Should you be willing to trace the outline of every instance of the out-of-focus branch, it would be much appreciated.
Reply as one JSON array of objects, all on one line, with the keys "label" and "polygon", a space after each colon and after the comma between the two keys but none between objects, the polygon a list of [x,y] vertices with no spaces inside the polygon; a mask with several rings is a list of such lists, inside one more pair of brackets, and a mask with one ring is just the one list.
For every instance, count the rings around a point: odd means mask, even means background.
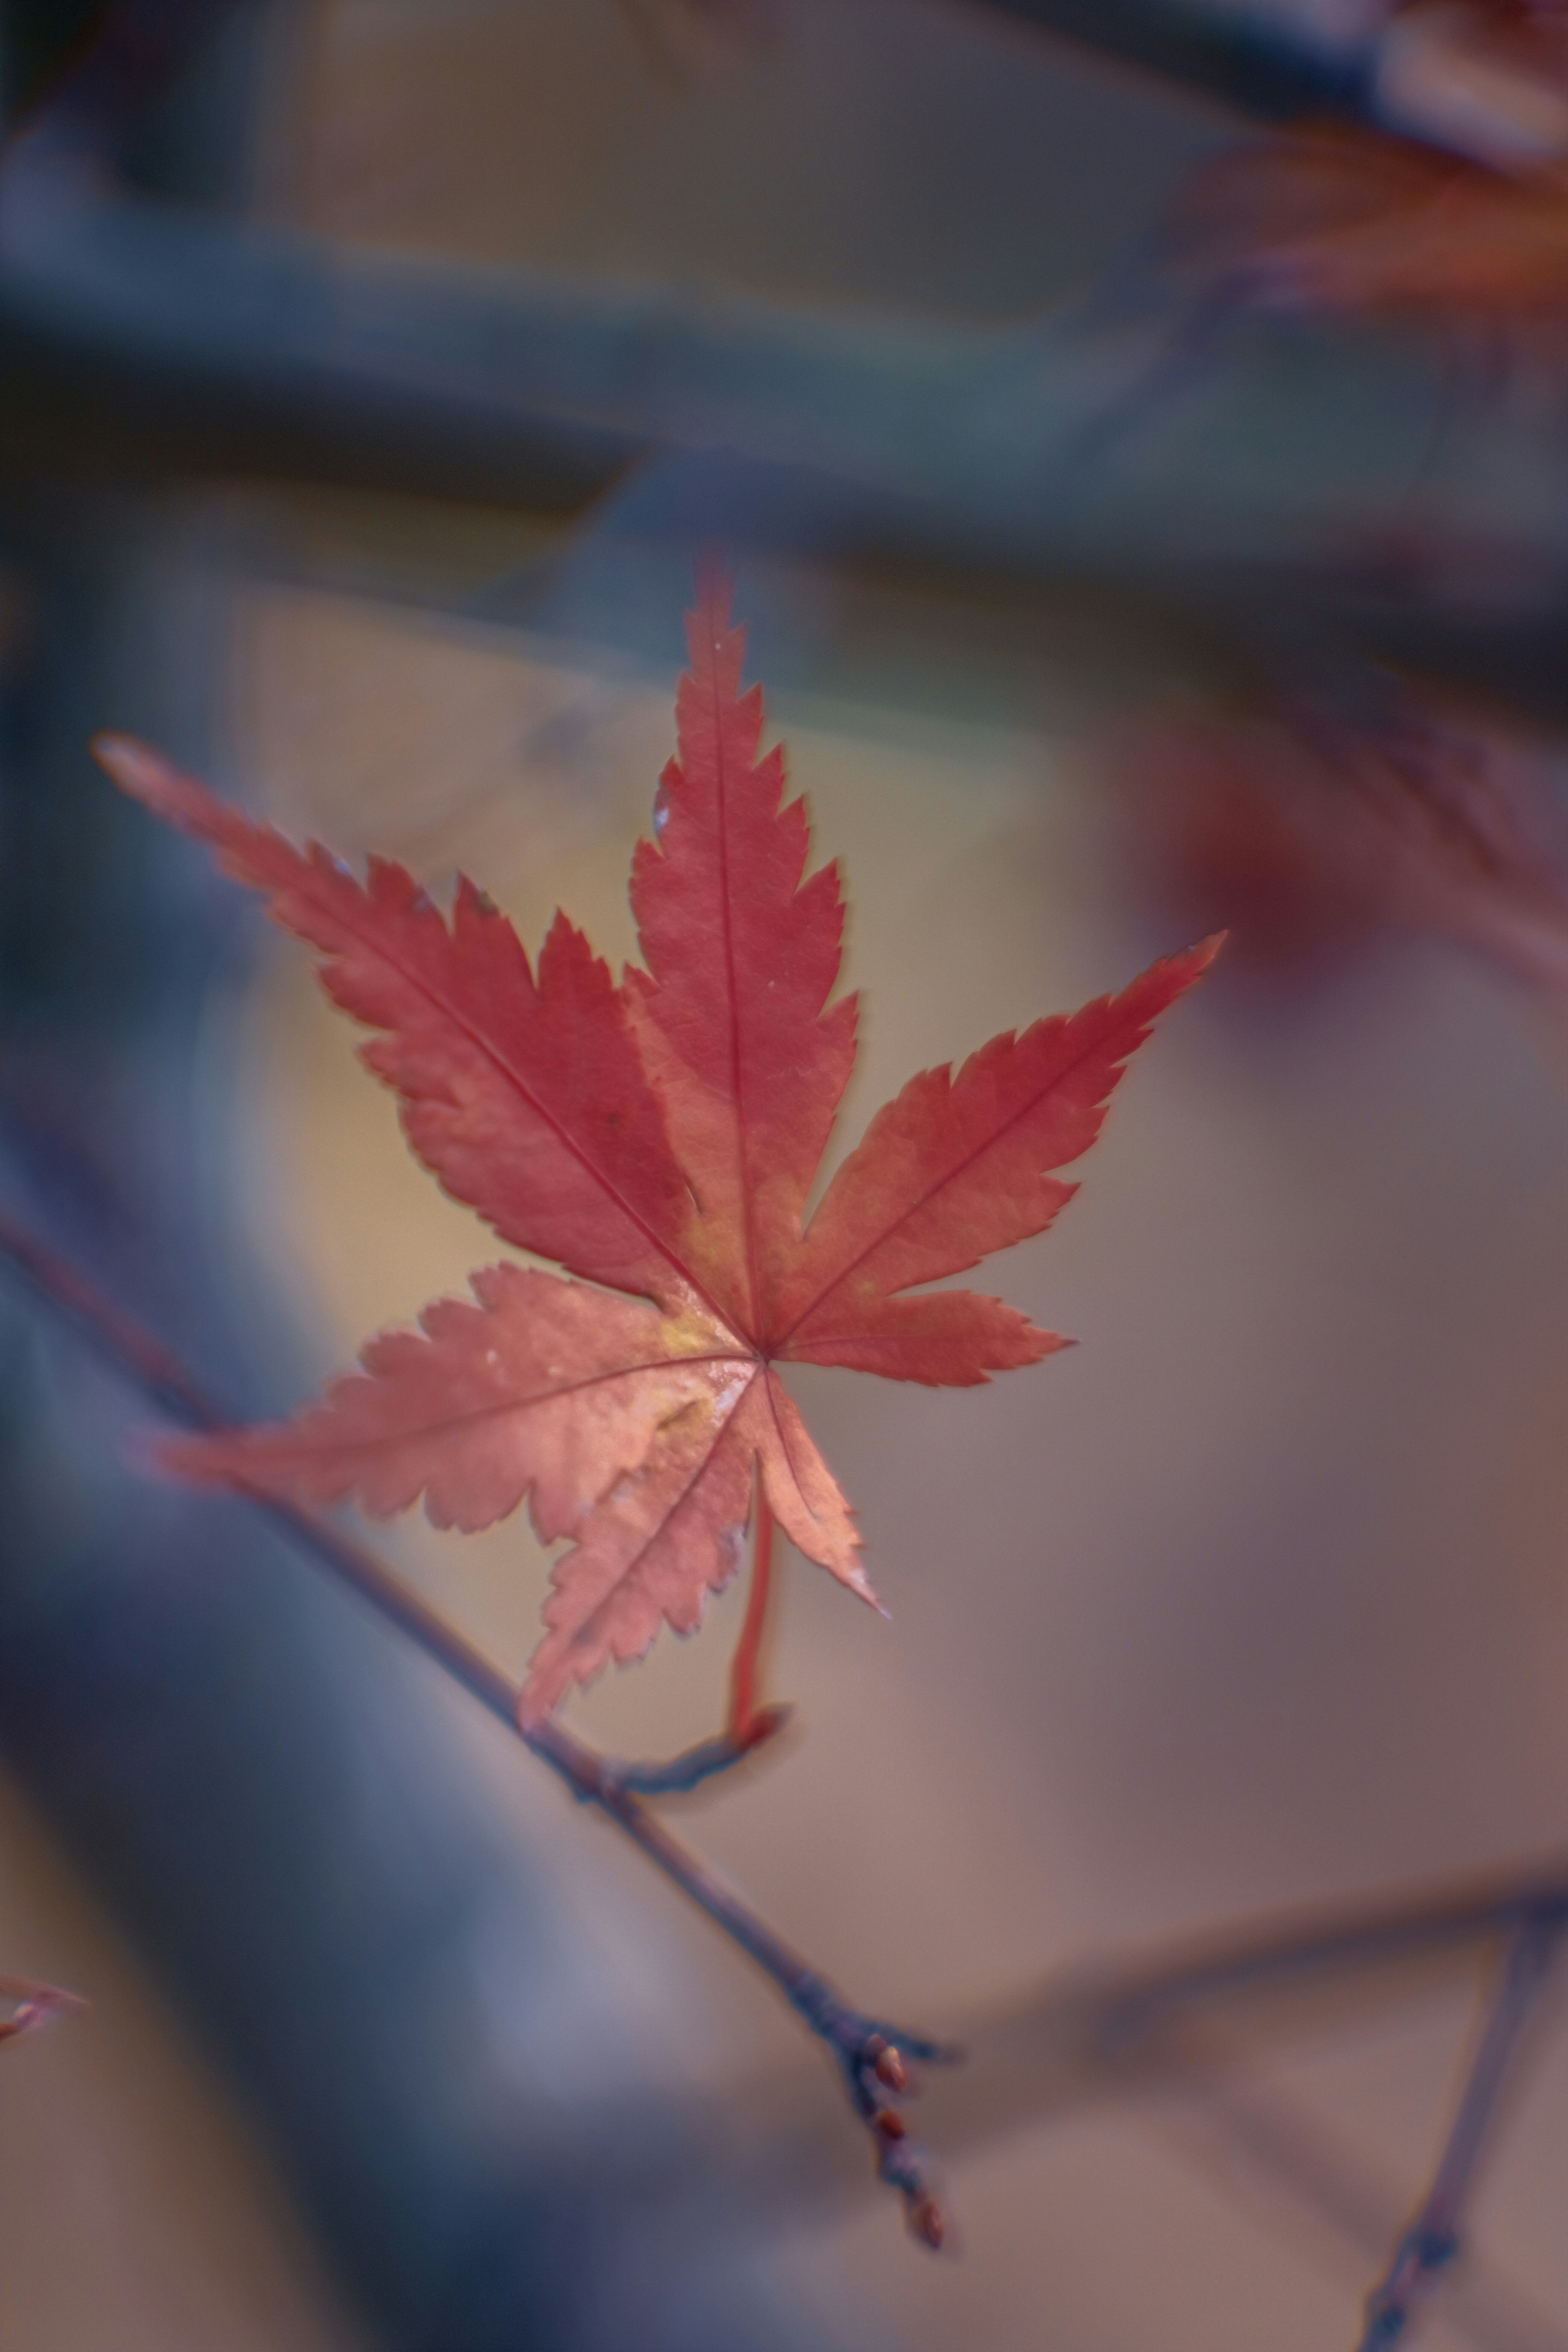
[{"label": "out-of-focus branch", "polygon": [[1231,2060],[1390,2003],[1404,2003],[1418,1989],[1449,1979],[1493,1946],[1568,1927],[1568,1869],[1562,1866],[1440,1889],[1408,1902],[1322,1909],[1198,1946],[1145,1965],[1076,1971],[959,2023],[971,2063],[942,2091],[938,2116],[945,2145],[958,2146],[1092,2100],[1131,2095],[1207,2066],[1215,2032]]},{"label": "out-of-focus branch", "polygon": [[967,0],[967,5],[1000,13],[1212,97],[1247,114],[1271,121],[1331,113],[1363,115],[1373,111],[1377,48],[1373,25],[1361,38],[1314,38],[1300,9],[1270,18],[1256,10],[1203,5],[1203,0]]},{"label": "out-of-focus branch", "polygon": [[[942,2044],[857,2011],[726,1883],[667,1828],[637,1791],[650,1781],[650,1770],[603,1759],[553,1719],[525,1731],[519,1717],[522,1690],[372,1555],[299,1507],[257,1494],[246,1496],[293,1542],[350,1588],[489,1710],[563,1781],[574,1797],[603,1812],[766,1974],[837,2061],[851,2106],[869,2133],[879,2176],[902,2198],[915,2235],[934,2248],[942,2243],[944,2223],[925,2152],[906,2138],[903,2118],[891,2102],[914,2085],[908,2060],[934,2063],[957,2054]],[[59,1255],[0,1212],[0,1263],[32,1296],[89,1343],[97,1356],[181,1425],[205,1431],[225,1426],[225,1417],[168,1351],[118,1310]],[[694,1786],[705,1771],[669,1780],[668,1766],[662,1786]]]},{"label": "out-of-focus branch", "polygon": [[[1388,2240],[1398,2195],[1378,2168],[1292,2099],[1220,2062],[1211,2075],[1198,2077],[1144,2109],[1185,2157],[1196,2158],[1218,2185],[1251,2210],[1263,2203],[1299,2237],[1305,2223],[1319,2247],[1336,2255],[1336,2272],[1379,2257]],[[1507,2280],[1468,2263],[1446,2296],[1444,2311],[1450,2331],[1479,2352],[1562,2352],[1563,2330]]]},{"label": "out-of-focus branch", "polygon": [[1416,2308],[1461,2252],[1460,2222],[1523,2034],[1551,1967],[1562,1932],[1561,1919],[1552,1916],[1526,1918],[1515,1937],[1493,1998],[1455,2121],[1427,2196],[1403,2237],[1390,2266],[1369,2296],[1360,2352],[1381,2352],[1402,2337]]},{"label": "out-of-focus branch", "polygon": [[[1059,2102],[1073,2080],[1131,2081],[1190,2063],[1192,2037],[1223,2026],[1229,2047],[1270,2041],[1381,2000],[1406,2000],[1415,1986],[1449,1976],[1492,1944],[1568,1926],[1568,1869],[1560,1867],[1438,1890],[1410,1902],[1312,1910],[1300,1918],[1207,1943],[1147,1966],[1077,1972],[1017,1997],[964,2027],[972,2065],[944,2095],[947,2126],[962,2137],[973,2126],[1020,2122]],[[994,2113],[1005,2085],[1010,2097],[1004,2114]]]},{"label": "out-of-focus branch", "polygon": [[1068,573],[1159,583],[1279,610],[1310,597],[1359,643],[1393,625],[1451,671],[1455,636],[1493,629],[1499,581],[1509,583],[1510,631],[1568,599],[1568,562],[1556,520],[1568,503],[1568,448],[1553,417],[1454,410],[1449,357],[1441,348],[1351,341],[1296,321],[1254,321],[1192,346],[1191,321],[1157,299],[1138,309],[1082,305],[1021,327],[853,319],[683,289],[636,289],[363,255],[134,196],[116,186],[113,121],[68,87],[12,141],[0,167],[0,442],[17,468],[288,474],[487,499],[556,514],[575,511],[658,451],[700,457],[742,487],[728,509],[702,520],[738,546],[814,533],[836,562],[892,560],[952,577],[1041,588]]},{"label": "out-of-focus branch", "polygon": [[[1402,2192],[1338,2133],[1260,2076],[1260,2061],[1335,2026],[1406,2005],[1472,1970],[1489,1948],[1568,1923],[1568,1869],[1551,1867],[1443,1887],[1407,1900],[1321,1907],[1131,1964],[1078,1969],[957,2021],[969,2063],[930,2085],[931,2123],[950,2156],[1110,2107],[1152,2126],[1216,2171],[1230,2192],[1314,2225],[1313,2242],[1332,2253],[1339,2275],[1379,2258],[1397,2226]],[[683,2214],[743,2230],[757,2214],[836,2210],[857,2183],[841,2138],[803,2088],[759,2082],[705,2113],[704,2161],[689,2175],[630,2168],[616,2187],[654,2231],[679,2227]],[[1444,2309],[1451,2326],[1481,2352],[1561,2352],[1562,2331],[1494,2268],[1467,2263]],[[737,2139],[734,2115],[767,2116],[767,2131]],[[611,2143],[636,2145],[636,2131],[610,2129]]]}]

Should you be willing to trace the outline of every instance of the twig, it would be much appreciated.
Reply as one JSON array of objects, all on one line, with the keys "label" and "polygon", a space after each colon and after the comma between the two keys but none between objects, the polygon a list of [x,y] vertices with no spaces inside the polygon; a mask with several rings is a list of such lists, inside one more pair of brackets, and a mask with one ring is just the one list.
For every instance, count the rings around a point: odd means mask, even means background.
[{"label": "twig", "polygon": [[1402,2239],[1390,2267],[1369,2297],[1359,2352],[1380,2352],[1402,2336],[1417,2307],[1441,2273],[1452,2267],[1461,2249],[1460,2222],[1494,2116],[1522,2034],[1552,1963],[1562,1927],[1558,1918],[1528,1918],[1517,1932],[1492,2001],[1453,2127],[1425,2202]]},{"label": "twig", "polygon": [[[870,2135],[879,2177],[901,2196],[913,2232],[931,2248],[940,2246],[946,2228],[927,2156],[906,2137],[903,2117],[889,2101],[916,2088],[908,2061],[951,2061],[955,2051],[857,2011],[647,1808],[641,1793],[663,1773],[666,1786],[690,1786],[745,1751],[732,1737],[707,1743],[668,1767],[637,1767],[602,1757],[553,1720],[524,1732],[518,1714],[522,1690],[370,1553],[301,1509],[251,1489],[242,1496],[407,1637],[511,1730],[582,1801],[597,1807],[768,1976],[838,2063],[849,2102]],[[5,1213],[0,1213],[0,1259],[37,1300],[77,1331],[101,1359],[172,1419],[200,1431],[227,1426],[226,1419],[167,1349],[116,1308],[70,1264]],[[695,1769],[694,1759],[721,1756]]]},{"label": "twig", "polygon": [[665,1760],[617,1762],[608,1768],[621,1789],[644,1797],[689,1793],[710,1779],[746,1760],[784,1729],[792,1717],[793,1710],[781,1703],[755,1710],[742,1732],[731,1727]]}]

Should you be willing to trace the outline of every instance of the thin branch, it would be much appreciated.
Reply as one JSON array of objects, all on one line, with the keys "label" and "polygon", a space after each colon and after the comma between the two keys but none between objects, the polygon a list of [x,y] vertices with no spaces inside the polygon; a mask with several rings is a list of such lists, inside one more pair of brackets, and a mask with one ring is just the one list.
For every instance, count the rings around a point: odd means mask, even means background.
[{"label": "thin branch", "polygon": [[1379,2352],[1396,2342],[1438,2277],[1452,2267],[1461,2249],[1460,2224],[1485,2146],[1525,2029],[1552,1964],[1563,1926],[1558,1918],[1528,1918],[1516,1934],[1492,2000],[1453,2127],[1425,2202],[1401,2240],[1391,2265],[1368,2299],[1359,2352]]},{"label": "thin branch", "polygon": [[1293,36],[1289,20],[1272,26],[1263,12],[1203,5],[1205,0],[983,0],[984,12],[1003,15],[1109,55],[1121,62],[1194,89],[1268,121],[1331,114],[1371,117],[1375,108],[1376,42],[1372,37],[1337,48]]},{"label": "thin branch", "polygon": [[[889,2100],[914,2088],[908,2060],[943,2061],[958,2054],[940,2043],[857,2011],[727,1884],[665,1826],[643,1801],[637,1780],[679,1767],[636,1767],[603,1758],[554,1720],[524,1732],[519,1713],[522,1689],[405,1585],[377,1557],[301,1509],[252,1489],[238,1491],[294,1543],[353,1590],[500,1720],[584,1801],[608,1818],[765,1973],[837,2062],[848,2100],[870,2136],[879,2177],[902,2197],[913,2232],[933,2249],[941,2244],[945,2227],[928,2158],[906,2137],[903,2118]],[[0,1212],[0,1261],[38,1302],[86,1340],[97,1355],[161,1411],[187,1427],[205,1431],[228,1425],[225,1416],[168,1350],[104,1298],[79,1270],[8,1216]],[[722,1748],[727,1752],[707,1772],[739,1759],[733,1739],[705,1743],[684,1760]],[[694,1785],[707,1771],[698,1770],[669,1785]]]},{"label": "thin branch", "polygon": [[607,1767],[621,1789],[643,1797],[689,1793],[708,1780],[749,1759],[787,1726],[794,1712],[787,1705],[777,1704],[754,1710],[743,1730],[731,1727],[667,1759],[652,1761],[620,1761]]},{"label": "thin branch", "polygon": [[[1235,2194],[1272,2193],[1286,2210],[1328,2232],[1343,2257],[1375,2260],[1387,2243],[1393,2204],[1387,2184],[1353,2147],[1291,2098],[1222,2066],[1214,2080],[1179,2090],[1185,2127],[1177,2133],[1201,2158],[1206,2136],[1213,2175]],[[1552,2321],[1534,2309],[1510,2283],[1468,2268],[1444,2305],[1449,2328],[1482,2352],[1562,2352],[1562,2332]]]}]

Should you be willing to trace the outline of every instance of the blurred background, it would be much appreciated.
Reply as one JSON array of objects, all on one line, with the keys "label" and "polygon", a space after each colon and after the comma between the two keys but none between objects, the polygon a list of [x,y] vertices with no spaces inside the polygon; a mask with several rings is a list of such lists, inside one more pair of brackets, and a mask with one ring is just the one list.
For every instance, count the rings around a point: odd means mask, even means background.
[{"label": "blurred background", "polygon": [[[1486,1979],[1481,1941],[1289,2014],[1211,2019],[1194,2063],[1148,2083],[1048,2059],[1056,1991],[1221,1931],[1289,1933],[1362,1904],[1555,1864],[1568,1761],[1568,922],[1562,848],[1568,287],[1554,245],[1568,120],[1550,9],[1143,0],[136,0],[108,9],[6,0],[0,56],[0,1207],[68,1255],[246,1413],[279,1410],[495,1251],[416,1165],[298,950],[194,852],[113,795],[84,749],[98,726],[140,731],[291,832],[482,881],[533,945],[560,902],[616,962],[633,950],[625,874],[668,752],[694,550],[718,538],[822,856],[845,860],[865,1043],[834,1156],[911,1071],[1109,988],[1218,920],[1235,950],[1140,1060],[1060,1226],[997,1270],[1007,1297],[1081,1346],[986,1389],[945,1394],[804,1372],[797,1390],[861,1518],[889,1624],[789,1558],[772,1673],[799,1717],[777,1752],[679,1811],[679,1825],[856,2001],[971,2043],[973,2064],[926,2101],[960,2243],[934,2263],[900,2230],[820,2055],[749,1966],[479,1712],[242,1510],[139,1475],[147,1412],[18,1294],[0,1295],[0,1971],[69,1985],[91,2010],[0,2053],[0,2343],[19,2352],[785,2347],[1289,2352],[1355,2340],[1358,2308],[1436,2161]],[[1484,2184],[1468,2283],[1426,2322],[1429,2341],[1522,2352],[1568,2345],[1568,2045],[1548,2001]],[[414,1523],[375,1532],[384,1554],[509,1670],[532,1645],[547,1564],[523,1523],[461,1540]],[[573,1719],[615,1752],[668,1752],[717,1723],[739,1592],[591,1694]],[[1486,265],[1411,297],[1424,173]]]}]

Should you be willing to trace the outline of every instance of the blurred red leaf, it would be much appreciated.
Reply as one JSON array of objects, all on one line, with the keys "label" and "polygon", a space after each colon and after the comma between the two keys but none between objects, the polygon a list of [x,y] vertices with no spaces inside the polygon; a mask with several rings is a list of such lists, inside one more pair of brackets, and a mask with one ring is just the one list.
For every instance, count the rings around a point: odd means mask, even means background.
[{"label": "blurred red leaf", "polygon": [[1176,225],[1178,249],[1189,269],[1223,284],[1251,307],[1329,317],[1364,317],[1511,329],[1541,334],[1568,320],[1568,164],[1543,161],[1506,170],[1362,127],[1326,125],[1291,133],[1223,157],[1198,173],[1184,196]]},{"label": "blurred red leaf", "polygon": [[1568,834],[1546,782],[1541,754],[1528,743],[1458,711],[1410,703],[1358,725],[1309,705],[1228,719],[1155,722],[1121,748],[1116,763],[1129,797],[1129,830],[1136,856],[1191,917],[1229,926],[1240,956],[1287,965],[1385,928],[1437,936],[1482,953],[1515,979],[1560,999],[1568,989]]},{"label": "blurred red leaf", "polygon": [[730,625],[728,581],[705,572],[678,703],[679,759],[667,767],[630,883],[644,961],[617,989],[579,933],[557,915],[535,974],[510,925],[465,880],[448,923],[401,867],[374,859],[363,884],[318,846],[301,854],[269,827],[251,824],[145,747],[114,737],[97,748],[114,779],[159,814],[212,845],[227,873],[269,893],[272,917],[323,951],[322,981],[336,1003],[381,1033],[362,1052],[401,1098],[408,1142],[446,1187],[515,1245],[555,1260],[581,1280],[502,1265],[474,1276],[475,1303],[437,1301],[416,1332],[381,1334],[351,1374],[288,1423],[167,1443],[162,1458],[188,1479],[390,1513],[419,1498],[437,1524],[481,1528],[528,1501],[542,1538],[576,1538],[557,1565],[523,1704],[534,1722],[605,1664],[643,1654],[663,1622],[688,1632],[736,1568],[757,1477],[772,1512],[802,1551],[870,1601],[851,1512],[778,1376],[781,1362],[835,1363],[934,1385],[975,1383],[1062,1344],[998,1301],[964,1291],[904,1295],[1047,1227],[1073,1189],[1050,1173],[1089,1149],[1129,1055],[1213,958],[1213,941],[1154,966],[1121,995],[991,1041],[961,1069],[924,1072],[877,1117],[803,1234],[802,1213],[854,1061],[855,1000],[827,1005],[840,968],[843,915],[837,867],[805,876],[810,836],[804,803],[785,801],[782,751],[761,753],[762,694],[740,689],[744,633]]}]

